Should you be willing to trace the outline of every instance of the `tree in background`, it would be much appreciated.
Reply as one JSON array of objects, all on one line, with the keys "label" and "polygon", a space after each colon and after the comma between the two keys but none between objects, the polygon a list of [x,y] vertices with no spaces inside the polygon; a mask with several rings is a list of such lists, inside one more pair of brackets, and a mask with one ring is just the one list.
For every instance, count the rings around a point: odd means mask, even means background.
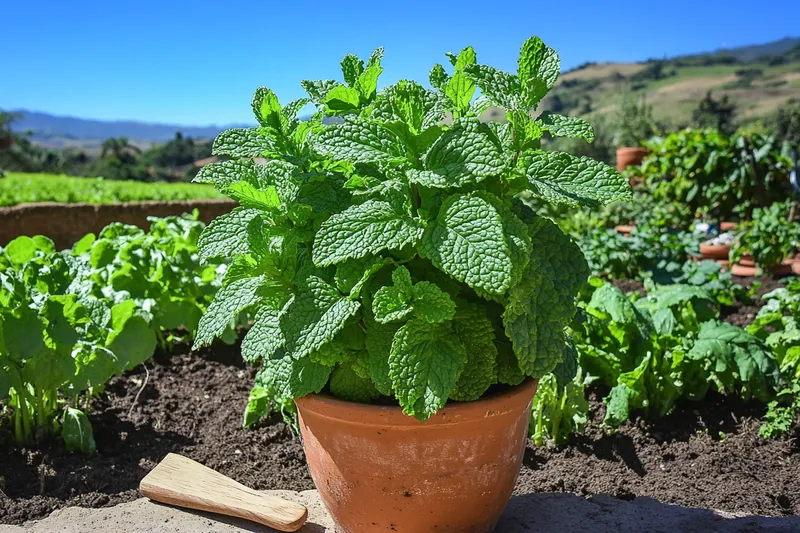
[{"label": "tree in background", "polygon": [[656,124],[652,112],[652,106],[647,103],[644,95],[640,96],[635,95],[631,90],[623,96],[616,119],[617,132],[615,145],[620,146],[635,147],[640,145],[655,134]]},{"label": "tree in background", "polygon": [[800,100],[792,99],[786,105],[778,111],[775,117],[771,122],[777,138],[779,141],[788,143],[792,147],[797,148],[800,143]]},{"label": "tree in background", "polygon": [[708,91],[706,95],[699,103],[697,107],[692,114],[692,126],[702,128],[714,128],[722,132],[731,135],[735,130],[734,117],[736,113],[736,107],[734,103],[730,102],[728,95],[723,95],[719,100],[713,97],[712,91]]}]

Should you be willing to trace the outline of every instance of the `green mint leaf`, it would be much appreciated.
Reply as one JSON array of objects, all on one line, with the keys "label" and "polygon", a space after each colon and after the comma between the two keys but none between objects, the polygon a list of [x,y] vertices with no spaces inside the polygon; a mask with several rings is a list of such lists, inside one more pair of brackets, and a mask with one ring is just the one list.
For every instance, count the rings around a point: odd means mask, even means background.
[{"label": "green mint leaf", "polygon": [[624,201],[633,198],[628,180],[608,165],[585,156],[577,157],[561,152],[532,151],[524,153],[519,162],[526,172],[532,193],[552,203],[574,206],[598,206],[619,200]]},{"label": "green mint leaf", "polygon": [[323,100],[326,114],[331,115],[335,115],[340,112],[357,111],[360,103],[360,93],[356,89],[340,85],[333,88],[328,92]]},{"label": "green mint leaf", "polygon": [[245,158],[266,157],[276,154],[277,150],[274,140],[261,128],[240,128],[226,130],[220,133],[215,139],[212,150],[212,155],[224,155],[232,157]]},{"label": "green mint leaf", "polygon": [[93,435],[92,427],[85,413],[78,409],[68,407],[65,411],[62,432],[62,436],[67,450],[87,454],[93,454],[96,450],[96,444]]},{"label": "green mint leaf", "polygon": [[382,268],[391,262],[390,260],[372,256],[368,256],[363,258],[348,260],[337,265],[335,276],[336,286],[341,292],[350,294],[351,299],[360,297],[361,291],[370,278]]},{"label": "green mint leaf", "polygon": [[449,76],[441,64],[436,64],[431,70],[429,76],[429,81],[431,86],[443,93],[450,78]]},{"label": "green mint leaf", "polygon": [[329,385],[331,394],[338,398],[349,401],[365,403],[380,396],[380,392],[375,387],[370,380],[359,376],[350,365],[338,366],[332,373]]},{"label": "green mint leaf", "polygon": [[334,88],[343,85],[335,80],[319,80],[315,81],[306,80],[301,81],[301,85],[308,94],[311,101],[316,105],[322,105],[328,93]]},{"label": "green mint leaf", "polygon": [[283,116],[281,107],[277,96],[269,89],[265,87],[259,87],[255,92],[252,103],[252,107],[256,118],[261,125],[273,128],[280,132],[284,130],[286,126],[286,118]]},{"label": "green mint leaf", "polygon": [[373,51],[368,60],[366,68],[359,76],[355,87],[359,90],[364,101],[368,102],[372,101],[376,94],[378,79],[383,70],[381,62],[384,52],[383,46]]},{"label": "green mint leaf", "polygon": [[286,338],[286,350],[295,359],[300,359],[310,354],[332,340],[337,333],[344,327],[348,319],[355,315],[360,307],[360,303],[341,296],[335,288],[316,276],[311,276],[306,280],[307,290],[298,294],[286,313],[280,318],[281,328]]},{"label": "green mint leaf", "polygon": [[425,158],[425,170],[412,169],[406,172],[410,181],[429,187],[438,188],[456,188],[472,183],[477,183],[488,177],[498,175],[505,167],[499,150],[484,130],[484,126],[476,119],[460,119],[446,132],[433,143]]},{"label": "green mint leaf", "polygon": [[314,362],[308,357],[304,357],[291,362],[291,376],[289,380],[289,392],[292,398],[296,398],[315,393],[319,393],[325,386],[328,382],[331,372],[331,367]]},{"label": "green mint leaf", "polygon": [[567,117],[546,111],[541,115],[537,121],[543,130],[547,131],[554,137],[565,137],[581,139],[591,143],[595,140],[595,134],[593,128],[589,123],[582,119],[578,118]]},{"label": "green mint leaf", "polygon": [[211,184],[220,191],[224,191],[228,187],[238,182],[243,181],[253,184],[257,183],[256,166],[253,161],[228,160],[228,161],[216,162],[203,166],[192,181],[196,183],[202,183]]},{"label": "green mint leaf", "polygon": [[218,291],[208,309],[200,321],[193,349],[211,344],[214,338],[222,335],[229,323],[241,312],[262,300],[261,289],[265,281],[263,275],[235,280]]},{"label": "green mint leaf", "polygon": [[524,82],[537,78],[544,81],[548,90],[555,85],[560,73],[560,58],[554,49],[546,46],[540,38],[536,37],[532,37],[523,44],[518,62],[518,78]]},{"label": "green mint leaf", "polygon": [[527,376],[540,377],[550,372],[562,359],[568,343],[563,329],[569,324],[576,310],[575,298],[588,277],[589,269],[578,246],[552,222],[543,218],[537,218],[530,229],[533,249],[529,266],[523,273],[521,280],[509,290],[503,318],[504,330],[511,341],[521,369]]},{"label": "green mint leaf", "polygon": [[240,254],[245,254],[249,252],[248,239],[248,227],[252,220],[258,216],[261,211],[239,207],[228,213],[220,216],[213,220],[203,231],[198,241],[198,255],[202,261],[218,256],[230,258]]},{"label": "green mint leaf", "polygon": [[333,215],[322,224],[315,238],[313,249],[313,258],[316,265],[323,266],[337,263],[347,259],[358,258],[385,250],[398,250],[408,245],[416,245],[422,231],[419,222],[395,211],[389,203],[375,200],[370,200],[358,205],[352,206],[343,212]]},{"label": "green mint leaf", "polygon": [[345,82],[352,87],[356,84],[359,77],[364,72],[364,62],[356,56],[352,54],[347,54],[343,59],[341,63],[341,68]]},{"label": "green mint leaf", "polygon": [[[309,357],[313,361],[320,364],[332,367],[341,364],[352,361],[353,357],[352,352],[342,343],[335,340],[324,345],[319,349],[311,353]],[[347,330],[346,327],[340,335],[340,336],[345,334]]]},{"label": "green mint leaf", "polygon": [[486,65],[470,65],[464,68],[464,72],[474,80],[480,88],[484,96],[495,105],[508,109],[522,109],[523,105],[523,97],[524,91],[519,79],[515,76]]},{"label": "green mint leaf", "polygon": [[375,386],[380,393],[386,396],[393,396],[392,384],[389,375],[389,358],[394,336],[398,328],[396,325],[389,325],[385,326],[378,324],[369,327],[366,331],[366,346],[368,361],[367,360],[369,376]]},{"label": "green mint leaf", "polygon": [[458,54],[456,61],[454,74],[448,81],[446,86],[443,92],[453,103],[457,112],[462,113],[467,113],[470,109],[470,103],[474,95],[476,88],[475,80],[466,74],[464,71],[468,66],[476,65],[476,55],[472,47],[467,47]]},{"label": "green mint leaf", "polygon": [[316,136],[314,148],[322,154],[327,154],[338,160],[348,161],[352,163],[371,163],[400,161],[407,157],[405,145],[398,136],[379,124],[360,122],[346,122],[328,126]]},{"label": "green mint leaf", "polygon": [[263,418],[269,415],[271,408],[273,397],[266,388],[256,385],[250,391],[243,419],[243,427],[247,428],[255,424]]},{"label": "green mint leaf", "polygon": [[527,111],[509,111],[506,115],[512,127],[513,137],[511,142],[512,152],[518,152],[533,148],[538,148],[542,134],[542,131],[539,125],[530,115]]},{"label": "green mint leaf", "polygon": [[479,192],[478,196],[492,205],[500,216],[506,243],[509,249],[512,267],[511,278],[511,285],[518,283],[528,265],[532,251],[531,238],[527,227],[523,221],[513,213],[509,206],[499,198],[487,192]]},{"label": "green mint leaf", "polygon": [[442,291],[439,287],[430,282],[423,281],[413,285],[413,308],[417,317],[424,322],[433,323],[445,322],[451,319],[455,313],[455,304],[446,292]]},{"label": "green mint leaf", "polygon": [[264,164],[260,164],[254,165],[254,183],[260,188],[274,187],[281,202],[285,204],[291,204],[296,198],[299,192],[302,179],[298,174],[297,167],[288,163],[274,160]]},{"label": "green mint leaf", "polygon": [[259,189],[247,182],[241,181],[226,188],[224,192],[233,199],[240,203],[242,207],[253,209],[257,209],[270,211],[280,206],[281,201],[274,186],[270,186],[264,189]]},{"label": "green mint leaf", "polygon": [[495,342],[495,330],[484,309],[480,305],[461,303],[458,308],[454,319],[452,323],[453,331],[465,346],[467,354],[467,361],[463,371],[450,395],[451,399],[458,401],[473,401],[479,399],[489,387],[497,382],[497,358],[498,352]]},{"label": "green mint leaf", "polygon": [[[242,341],[241,348],[242,358],[247,362],[252,364],[263,358],[271,357],[278,349],[284,347],[285,339],[280,327],[280,320],[286,309],[285,307],[275,308],[279,306],[263,305],[257,312],[254,318],[254,322]],[[292,304],[290,300],[287,306]]]},{"label": "green mint leaf", "polygon": [[497,362],[497,379],[499,383],[515,386],[520,384],[525,380],[526,376],[520,368],[519,361],[515,355],[511,346],[506,345],[498,349]]},{"label": "green mint leaf", "polygon": [[405,413],[413,416],[422,421],[426,420],[445,404],[466,364],[467,354],[463,343],[447,324],[431,324],[419,321],[410,321],[398,330],[393,341],[389,359],[389,373],[396,396]]},{"label": "green mint leaf", "polygon": [[477,196],[455,194],[446,199],[440,209],[437,219],[426,228],[421,245],[422,251],[438,269],[476,289],[481,289],[492,294],[502,294],[510,287],[512,266],[510,252],[504,238],[502,219],[496,210],[485,200]]},{"label": "green mint leaf", "polygon": [[383,324],[399,321],[408,317],[413,310],[409,297],[401,290],[394,286],[384,286],[375,295],[372,303],[375,320]]}]

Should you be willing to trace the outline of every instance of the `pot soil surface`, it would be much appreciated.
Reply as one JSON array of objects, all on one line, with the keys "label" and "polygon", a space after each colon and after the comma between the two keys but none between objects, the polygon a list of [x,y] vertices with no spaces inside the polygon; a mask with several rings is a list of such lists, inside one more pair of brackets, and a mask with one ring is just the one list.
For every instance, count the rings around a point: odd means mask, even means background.
[{"label": "pot soil surface", "polygon": [[[173,354],[159,354],[147,364],[149,378],[142,367],[111,382],[101,397],[93,402],[91,415],[99,455],[91,458],[65,452],[59,442],[42,443],[38,451],[15,449],[7,431],[0,431],[0,523],[17,524],[46,516],[53,510],[67,506],[102,507],[137,499],[139,480],[169,452],[181,453],[256,489],[313,489],[300,442],[278,416],[249,431],[241,428],[241,419],[254,372],[241,363],[237,347],[219,346],[191,355],[186,345],[178,345]],[[766,407],[712,395],[703,402],[683,405],[669,417],[659,420],[637,419],[613,433],[595,427],[562,448],[555,450],[528,448],[515,493],[563,491],[579,494],[607,493],[624,499],[647,495],[669,503],[742,513],[778,516],[800,514],[800,431],[779,440],[766,441],[757,436],[758,422]],[[602,419],[604,408],[595,389],[590,398],[596,427]],[[727,320],[755,312],[755,307],[744,307],[729,314]],[[134,406],[134,399],[141,388],[142,392]]]}]

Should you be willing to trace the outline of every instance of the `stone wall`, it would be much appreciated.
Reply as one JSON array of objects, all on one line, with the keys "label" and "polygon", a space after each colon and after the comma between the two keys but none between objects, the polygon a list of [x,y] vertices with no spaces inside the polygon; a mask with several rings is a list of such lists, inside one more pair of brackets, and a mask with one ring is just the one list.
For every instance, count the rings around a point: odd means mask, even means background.
[{"label": "stone wall", "polygon": [[145,229],[149,228],[148,216],[162,217],[192,212],[196,207],[199,211],[200,219],[207,223],[216,217],[232,210],[237,204],[230,200],[198,200],[194,201],[152,202],[140,202],[109,204],[102,205],[82,204],[39,203],[0,208],[0,246],[4,246],[19,235],[33,236],[41,234],[51,238],[59,249],[71,247],[73,243],[88,233],[97,233],[104,227],[113,222],[121,222],[138,226]]}]

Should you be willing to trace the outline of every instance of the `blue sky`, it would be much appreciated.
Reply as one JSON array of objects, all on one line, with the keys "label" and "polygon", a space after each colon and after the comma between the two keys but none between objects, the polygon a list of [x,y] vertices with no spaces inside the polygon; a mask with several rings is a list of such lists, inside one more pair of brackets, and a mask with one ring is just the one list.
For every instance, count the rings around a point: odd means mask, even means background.
[{"label": "blue sky", "polygon": [[296,0],[288,2],[173,0],[123,2],[7,0],[2,7],[3,31],[0,52],[0,108],[21,108],[96,119],[125,119],[194,125],[252,122],[249,100],[256,86],[267,85],[284,101],[303,96],[300,79],[340,78],[338,63],[347,52],[366,57],[376,46],[386,46],[382,85],[404,78],[425,80],[432,64],[446,61],[442,53],[474,45],[480,62],[513,71],[519,47],[528,36],[538,35],[559,52],[565,69],[587,61],[632,61],[764,42],[800,34],[800,2],[796,0],[691,0],[649,1],[497,0],[481,2],[462,0],[321,2]]}]

